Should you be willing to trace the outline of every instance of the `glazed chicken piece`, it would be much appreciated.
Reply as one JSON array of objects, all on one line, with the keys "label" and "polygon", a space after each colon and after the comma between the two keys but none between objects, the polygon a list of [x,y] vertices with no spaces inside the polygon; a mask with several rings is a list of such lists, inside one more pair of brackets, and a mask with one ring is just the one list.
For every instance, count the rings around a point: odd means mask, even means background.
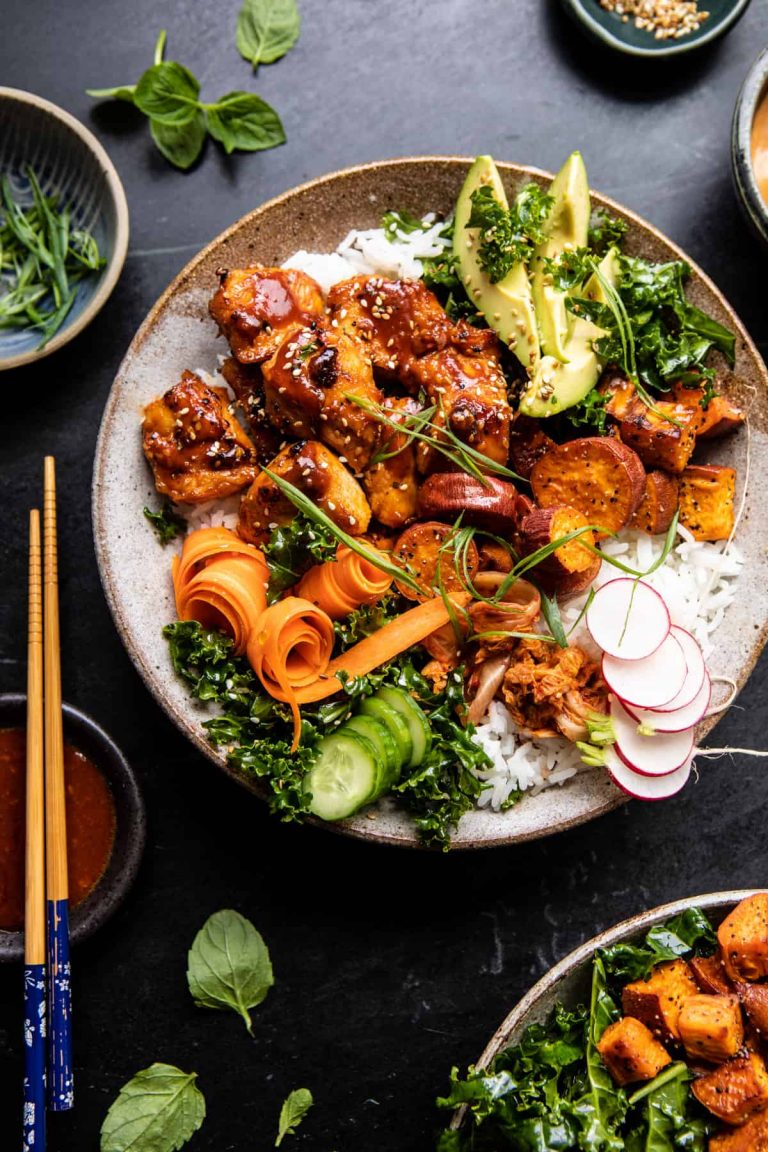
[{"label": "glazed chicken piece", "polygon": [[[371,515],[371,511],[361,487],[332,451],[317,441],[301,440],[286,447],[267,465],[270,471],[284,478],[312,499],[338,526],[351,535],[361,535],[367,530]],[[295,516],[295,507],[269,476],[262,472],[242,498],[237,532],[246,541],[259,545],[266,542],[273,528],[290,522]]]},{"label": "glazed chicken piece", "polygon": [[[438,409],[431,421],[439,427],[446,426],[465,443],[496,462],[506,465],[509,452],[509,432],[511,416],[505,378],[495,355],[489,354],[470,356],[451,347],[424,357],[414,363],[411,370],[413,377],[425,391],[430,401]],[[422,442],[417,451],[420,472],[427,473],[435,468],[439,453]]]},{"label": "glazed chicken piece", "polygon": [[308,326],[290,331],[270,360],[263,365],[264,394],[267,419],[285,436],[319,438],[345,458],[356,473],[362,472],[368,465],[379,436],[380,423],[349,396],[352,395],[378,407],[384,398],[374,381],[370,362],[359,342],[321,322],[314,322]]},{"label": "glazed chicken piece", "polygon": [[272,357],[288,332],[306,325],[324,314],[324,303],[321,290],[314,280],[299,270],[254,266],[245,269],[223,270],[219,273],[220,284],[209,304],[210,314],[227,340],[237,360],[245,364],[260,364]]},{"label": "glazed chicken piece", "polygon": [[[363,484],[369,500],[373,514],[378,521],[387,527],[400,528],[416,518],[418,510],[418,480],[416,464],[416,449],[413,442],[409,442],[406,434],[397,431],[386,425],[379,423],[377,451],[386,457],[370,465],[363,477]],[[406,397],[387,399],[382,407],[390,419],[401,423],[406,415],[416,415],[421,408],[415,400]]]},{"label": "glazed chicken piece", "polygon": [[220,372],[236,396],[238,406],[246,422],[260,464],[266,463],[274,457],[280,446],[280,439],[277,433],[267,424],[262,370],[259,365],[241,365],[234,357],[230,357],[222,364]]},{"label": "glazed chicken piece", "polygon": [[211,387],[191,371],[184,371],[179,382],[145,408],[142,432],[144,453],[153,471],[158,492],[174,501],[196,503],[226,497],[238,492],[255,479],[258,469],[254,446],[229,409],[229,399],[224,389]]},{"label": "glazed chicken piece", "polygon": [[[381,382],[396,381],[411,391],[423,388],[432,404],[440,410],[434,418],[434,424],[447,424],[462,440],[499,462],[506,463],[509,449],[509,426],[512,416],[505,381],[499,362],[499,345],[494,332],[451,321],[433,293],[418,281],[357,277],[334,286],[328,296],[329,315],[343,330],[362,341]],[[417,452],[421,472],[428,472],[437,462],[437,453],[422,445]]]},{"label": "glazed chicken piece", "polygon": [[356,277],[331,287],[327,302],[330,315],[340,328],[363,342],[376,372],[384,379],[397,380],[406,387],[416,388],[420,383],[410,375],[414,360],[450,346],[456,347],[470,355],[498,349],[497,339],[491,331],[452,322],[433,293],[420,280],[391,280],[380,277]]},{"label": "glazed chicken piece", "polygon": [[598,665],[591,661],[583,650],[574,645],[564,649],[532,637],[518,640],[503,681],[503,700],[519,727],[534,737],[565,735],[569,740],[587,739],[587,732],[584,720],[589,711],[607,711],[608,692]]}]

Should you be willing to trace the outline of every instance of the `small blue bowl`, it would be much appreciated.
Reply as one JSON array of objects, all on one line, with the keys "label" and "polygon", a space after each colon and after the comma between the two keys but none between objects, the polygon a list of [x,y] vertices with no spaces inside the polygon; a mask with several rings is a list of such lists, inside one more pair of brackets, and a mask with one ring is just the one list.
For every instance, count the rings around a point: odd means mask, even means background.
[{"label": "small blue bowl", "polygon": [[752,162],[751,145],[752,128],[756,112],[762,100],[768,96],[768,47],[761,52],[748,74],[737,99],[732,128],[731,151],[733,180],[742,210],[758,236],[768,245],[768,207],[758,187]]},{"label": "small blue bowl", "polygon": [[91,231],[106,262],[100,271],[84,278],[79,284],[75,301],[61,328],[45,346],[40,348],[40,332],[28,329],[0,329],[0,370],[15,368],[50,355],[80,333],[100,310],[113,290],[124,264],[128,246],[129,222],[125,193],[116,171],[102,146],[88,130],[66,111],[31,93],[0,87],[0,173],[7,174],[20,190],[28,185],[25,174],[28,165],[34,170],[46,195],[57,194],[71,209],[74,226]]},{"label": "small blue bowl", "polygon": [[587,32],[607,46],[624,54],[640,57],[667,58],[692,51],[716,40],[733,27],[747,9],[751,0],[700,0],[699,9],[709,13],[708,18],[702,22],[698,30],[683,36],[679,39],[655,39],[653,33],[635,26],[632,15],[624,22],[621,14],[605,10],[598,0],[562,0],[571,14]]}]

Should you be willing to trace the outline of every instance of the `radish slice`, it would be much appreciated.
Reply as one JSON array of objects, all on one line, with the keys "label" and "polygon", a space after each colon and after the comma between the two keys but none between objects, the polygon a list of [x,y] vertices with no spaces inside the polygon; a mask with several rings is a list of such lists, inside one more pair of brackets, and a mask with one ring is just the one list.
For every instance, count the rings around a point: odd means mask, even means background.
[{"label": "radish slice", "polygon": [[693,750],[694,736],[692,729],[670,734],[643,735],[639,733],[637,721],[624,709],[617,699],[612,699],[610,707],[610,713],[616,735],[615,749],[622,761],[630,768],[644,776],[664,776],[675,772],[689,759]]},{"label": "radish slice", "polygon": [[644,708],[658,708],[672,700],[682,690],[687,674],[687,667],[682,648],[676,637],[670,634],[653,654],[642,660],[624,660],[605,654],[602,661],[602,673],[610,689],[622,702]]},{"label": "radish slice", "polygon": [[[664,712],[675,712],[689,705],[699,694],[704,683],[706,672],[706,666],[700,646],[694,637],[689,632],[673,624],[670,632],[681,645],[685,657],[688,670],[685,682],[680,692],[674,698],[658,710]],[[661,730],[657,724],[657,730]]]},{"label": "radish slice", "polygon": [[671,623],[668,610],[662,597],[649,585],[633,579],[621,578],[604,583],[597,591],[586,614],[586,623],[593,640],[605,653],[623,660],[638,660],[649,656],[658,649],[669,633]]},{"label": "radish slice", "polygon": [[607,769],[613,781],[620,789],[633,798],[649,801],[663,800],[675,795],[684,787],[690,775],[693,757],[689,758],[683,765],[674,772],[667,775],[651,777],[638,774],[624,764],[616,755],[608,759]]},{"label": "radish slice", "polygon": [[709,706],[711,698],[711,680],[705,670],[705,677],[699,692],[691,703],[674,711],[662,710],[639,709],[625,704],[625,709],[638,723],[659,733],[666,734],[681,732],[694,727],[704,716]]}]

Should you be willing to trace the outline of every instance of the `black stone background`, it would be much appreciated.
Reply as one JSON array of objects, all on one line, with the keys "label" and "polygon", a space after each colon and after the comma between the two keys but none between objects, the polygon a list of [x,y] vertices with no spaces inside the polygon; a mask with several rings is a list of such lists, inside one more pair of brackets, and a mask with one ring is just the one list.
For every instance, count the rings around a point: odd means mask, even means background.
[{"label": "black stone background", "polygon": [[[66,699],[88,711],[113,734],[141,775],[149,811],[149,845],[137,887],[110,925],[74,954],[77,1108],[49,1125],[52,1152],[93,1152],[104,1113],[122,1083],[155,1060],[198,1071],[209,1114],[191,1148],[253,1152],[271,1147],[280,1103],[289,1089],[306,1084],[317,1101],[295,1144],[324,1152],[364,1147],[403,1152],[431,1147],[437,1120],[432,1106],[453,1062],[471,1062],[512,1004],[554,962],[598,929],[664,900],[736,886],[764,885],[767,772],[761,761],[738,758],[705,764],[701,781],[664,806],[633,804],[591,825],[527,846],[449,856],[398,852],[279,822],[187,745],[150,698],[124,652],[103,598],[93,553],[90,516],[92,457],[102,409],[121,357],[148,308],[184,263],[219,231],[262,201],[306,179],[357,162],[410,154],[491,152],[499,158],[556,169],[572,148],[583,149],[593,186],[644,214],[685,248],[718,282],[766,353],[765,252],[743,224],[730,182],[728,131],[742,77],[768,38],[768,9],[758,0],[721,45],[663,68],[609,56],[583,39],[554,2],[536,0],[303,0],[302,38],[293,53],[253,78],[233,46],[237,0],[209,6],[187,0],[1,1],[0,83],[33,90],[70,110],[97,132],[120,170],[131,210],[131,250],[119,286],[95,324],[66,349],[40,365],[0,377],[0,690],[24,689],[26,509],[39,501],[42,456],[54,452],[59,465],[63,673]],[[171,169],[153,149],[143,119],[126,107],[95,107],[83,89],[133,81],[148,64],[159,28],[169,29],[169,55],[194,69],[211,98],[232,88],[257,89],[280,110],[289,142],[277,151],[227,158],[213,145],[188,176]],[[205,917],[221,907],[235,907],[256,923],[270,946],[278,983],[256,1014],[252,1041],[235,1016],[194,1009],[185,985],[186,950]],[[0,970],[0,1149],[12,1149],[20,1138],[20,969]],[[761,747],[768,680],[765,659],[716,733],[715,742]]]}]

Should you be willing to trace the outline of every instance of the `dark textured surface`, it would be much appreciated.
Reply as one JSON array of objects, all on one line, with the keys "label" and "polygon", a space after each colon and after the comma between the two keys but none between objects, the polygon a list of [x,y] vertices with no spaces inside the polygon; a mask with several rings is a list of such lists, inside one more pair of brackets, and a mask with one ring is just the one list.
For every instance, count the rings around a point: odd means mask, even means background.
[{"label": "dark textured surface", "polygon": [[[768,35],[768,13],[757,3],[723,44],[670,69],[654,70],[604,56],[580,38],[555,5],[538,0],[391,0],[305,0],[303,37],[294,53],[253,80],[233,47],[236,2],[208,8],[187,1],[56,5],[43,1],[13,7],[12,27],[0,45],[2,83],[35,89],[93,125],[122,173],[132,213],[132,249],[121,284],[92,328],[49,362],[5,377],[1,436],[0,690],[24,686],[25,510],[38,498],[42,455],[56,453],[61,482],[62,620],[65,696],[105,725],[143,775],[150,819],[149,849],[135,891],[111,925],[75,953],[77,1108],[51,1123],[52,1152],[92,1152],[104,1111],[125,1078],[156,1059],[198,1071],[209,1115],[191,1148],[248,1151],[269,1147],[281,1099],[293,1086],[310,1086],[318,1101],[295,1141],[319,1152],[365,1147],[404,1152],[429,1147],[436,1122],[431,1099],[444,1087],[449,1065],[473,1059],[512,1003],[550,963],[596,930],[654,903],[698,892],[766,884],[765,814],[768,780],[762,762],[736,759],[706,764],[699,784],[665,806],[635,805],[567,835],[527,847],[453,857],[400,854],[273,822],[263,808],[191,751],[151,702],[118,642],[101,594],[90,534],[89,489],[92,456],[101,410],[119,360],[147,308],[192,253],[245,210],[305,178],[357,161],[411,153],[492,151],[501,158],[555,168],[573,146],[583,149],[593,185],[645,215],[691,252],[728,295],[765,353],[768,333],[762,284],[767,256],[743,225],[729,181],[729,121],[741,79]],[[170,55],[192,66],[212,96],[234,87],[255,88],[280,108],[289,143],[276,152],[227,158],[211,147],[195,172],[180,176],[152,150],[142,121],[124,108],[92,109],[83,88],[133,80],[148,62],[159,26],[170,30]],[[228,905],[251,917],[270,944],[278,983],[256,1015],[252,1042],[237,1019],[193,1008],[185,987],[185,953],[203,918]],[[0,972],[0,1140],[4,1149],[20,1138],[20,970]],[[768,683],[764,658],[736,707],[716,731],[715,742],[761,747]]]}]

